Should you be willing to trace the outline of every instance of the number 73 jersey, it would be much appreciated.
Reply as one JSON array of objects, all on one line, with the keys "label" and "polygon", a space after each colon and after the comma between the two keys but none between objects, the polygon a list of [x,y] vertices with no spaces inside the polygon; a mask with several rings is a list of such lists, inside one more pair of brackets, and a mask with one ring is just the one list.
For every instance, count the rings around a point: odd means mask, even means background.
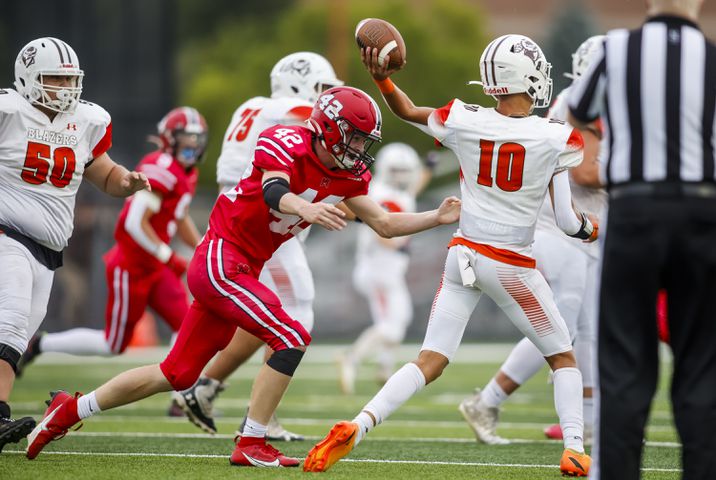
[{"label": "number 73 jersey", "polygon": [[555,173],[580,164],[583,156],[583,140],[579,132],[561,121],[542,118],[534,115],[516,118],[502,115],[494,109],[467,104],[455,99],[447,105],[434,111],[429,118],[428,129],[439,142],[453,151],[459,160],[462,203],[459,235],[471,241],[529,255],[539,211],[544,200],[550,180]]},{"label": "number 73 jersey", "polygon": [[87,163],[106,152],[111,145],[111,122],[109,114],[101,107],[82,100],[73,114],[58,113],[53,121],[13,90],[0,90],[0,223],[14,229],[50,249],[60,251],[66,246],[73,229],[75,198]]}]

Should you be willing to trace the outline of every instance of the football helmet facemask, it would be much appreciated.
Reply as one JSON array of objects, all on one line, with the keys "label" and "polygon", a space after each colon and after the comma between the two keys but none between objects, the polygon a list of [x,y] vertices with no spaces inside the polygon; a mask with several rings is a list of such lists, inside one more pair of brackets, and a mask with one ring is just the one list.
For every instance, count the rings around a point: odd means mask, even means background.
[{"label": "football helmet facemask", "polygon": [[[60,39],[49,37],[44,37],[31,41],[20,50],[15,62],[15,87],[18,92],[33,105],[40,105],[50,110],[61,113],[72,113],[77,107],[82,90],[82,81],[85,73],[80,69],[79,60],[74,50],[66,43]],[[63,85],[59,86],[46,84],[44,79],[49,76],[71,77],[70,85]]]},{"label": "football helmet facemask", "polygon": [[323,91],[334,86],[341,86],[345,83],[338,79],[331,64],[322,56],[312,52],[297,52],[284,57],[275,64],[270,75],[271,82],[272,98],[283,97],[295,97],[314,103]]},{"label": "football helmet facemask", "polygon": [[486,95],[495,96],[519,93],[526,93],[532,99],[534,108],[547,108],[550,104],[552,93],[551,65],[546,59],[540,47],[528,37],[521,35],[509,34],[501,36],[489,43],[483,52],[480,59],[480,69],[481,81],[472,81],[468,84],[481,84]]},{"label": "football helmet facemask", "polygon": [[321,144],[332,156],[340,168],[351,171],[354,175],[359,176],[368,170],[375,160],[368,152],[375,142],[381,142],[381,130],[382,120],[380,111],[374,100],[364,92],[358,89],[351,87],[342,86],[329,89],[322,93],[315,104],[307,125],[315,132]]},{"label": "football helmet facemask", "polygon": [[167,113],[157,125],[158,134],[161,141],[163,150],[170,153],[187,168],[194,166],[201,161],[207,145],[208,137],[208,126],[203,116],[195,109],[191,107],[178,107]]}]

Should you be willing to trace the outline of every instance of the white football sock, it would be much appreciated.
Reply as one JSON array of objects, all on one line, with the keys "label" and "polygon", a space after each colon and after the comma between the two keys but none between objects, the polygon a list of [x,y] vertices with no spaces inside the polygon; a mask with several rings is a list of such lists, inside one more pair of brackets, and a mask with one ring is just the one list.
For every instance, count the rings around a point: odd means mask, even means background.
[{"label": "white football sock", "polygon": [[500,369],[515,382],[520,385],[524,384],[544,367],[546,363],[544,356],[530,340],[525,337],[514,347]]},{"label": "white football sock", "polygon": [[482,391],[481,394],[481,402],[489,407],[498,407],[509,397],[504,391],[497,383],[493,377]]},{"label": "white football sock", "polygon": [[411,362],[406,364],[393,374],[383,387],[365,406],[362,410],[371,413],[375,419],[377,425],[374,425],[369,415],[362,411],[353,421],[359,424],[361,431],[356,441],[356,445],[367,433],[390,416],[399,407],[425,386],[427,380],[417,365]]},{"label": "white football sock", "polygon": [[584,425],[585,429],[592,429],[594,422],[594,399],[591,397],[583,397],[583,417]]},{"label": "white football sock", "polygon": [[583,389],[581,372],[575,367],[556,369],[553,376],[555,408],[560,421],[560,425],[563,433],[564,448],[570,448],[579,452],[584,452],[583,441],[583,404],[582,399]]},{"label": "white football sock", "polygon": [[58,352],[67,353],[75,355],[88,355],[111,356],[113,354],[106,340],[104,331],[100,330],[84,328],[77,328],[62,332],[45,334],[40,339],[40,351],[44,353],[49,352]]},{"label": "white football sock", "polygon": [[84,419],[89,417],[102,411],[101,410],[96,400],[95,391],[93,391],[88,394],[82,396],[77,399],[77,412],[80,419]]},{"label": "white football sock", "polygon": [[263,425],[247,417],[242,433],[242,436],[249,437],[261,438],[266,436],[267,432],[267,425]]}]

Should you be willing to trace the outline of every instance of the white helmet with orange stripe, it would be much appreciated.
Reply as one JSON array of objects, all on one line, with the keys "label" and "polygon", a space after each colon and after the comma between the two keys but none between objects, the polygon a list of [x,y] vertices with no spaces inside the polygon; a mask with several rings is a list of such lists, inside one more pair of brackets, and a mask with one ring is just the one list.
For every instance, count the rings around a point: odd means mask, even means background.
[{"label": "white helmet with orange stripe", "polygon": [[311,52],[297,52],[281,58],[273,68],[270,75],[271,82],[272,98],[283,97],[297,97],[312,103],[316,102],[320,93],[329,88],[337,86],[341,86],[345,83],[338,79],[331,64],[321,55]]},{"label": "white helmet with orange stripe", "polygon": [[410,146],[404,143],[394,142],[386,145],[379,150],[376,155],[375,181],[384,183],[394,188],[404,191],[414,191],[421,178],[421,164],[417,152]]}]

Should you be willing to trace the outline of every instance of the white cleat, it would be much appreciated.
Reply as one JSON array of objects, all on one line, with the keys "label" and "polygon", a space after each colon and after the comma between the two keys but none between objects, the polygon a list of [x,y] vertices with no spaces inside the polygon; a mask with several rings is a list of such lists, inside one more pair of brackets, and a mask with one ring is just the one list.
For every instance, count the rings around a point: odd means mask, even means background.
[{"label": "white cleat", "polygon": [[489,407],[481,402],[481,394],[480,389],[476,389],[474,395],[463,400],[459,405],[459,409],[466,421],[473,431],[478,441],[490,445],[501,445],[510,444],[509,440],[499,436],[496,433],[496,428],[499,422],[499,408],[495,407]]},{"label": "white cleat", "polygon": [[351,395],[355,393],[355,385],[357,373],[355,364],[346,356],[342,354],[337,359],[339,371],[339,377],[342,394]]}]

